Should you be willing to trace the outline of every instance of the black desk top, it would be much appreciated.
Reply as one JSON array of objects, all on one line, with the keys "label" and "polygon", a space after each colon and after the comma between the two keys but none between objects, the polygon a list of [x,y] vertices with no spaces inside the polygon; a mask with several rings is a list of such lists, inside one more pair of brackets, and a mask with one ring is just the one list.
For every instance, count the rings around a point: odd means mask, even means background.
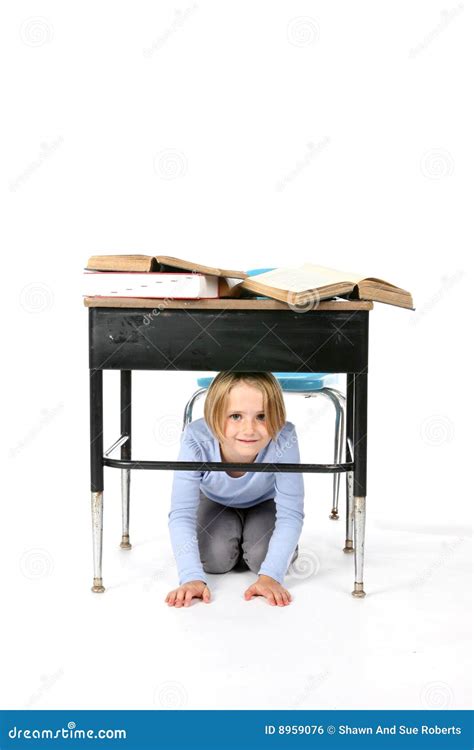
[{"label": "black desk top", "polygon": [[90,369],[153,370],[225,370],[295,372],[366,372],[368,358],[368,335],[369,313],[374,303],[363,301],[323,301],[312,310],[296,309],[284,303],[272,300],[229,299],[183,300],[86,297],[84,303],[89,309],[89,337]]}]

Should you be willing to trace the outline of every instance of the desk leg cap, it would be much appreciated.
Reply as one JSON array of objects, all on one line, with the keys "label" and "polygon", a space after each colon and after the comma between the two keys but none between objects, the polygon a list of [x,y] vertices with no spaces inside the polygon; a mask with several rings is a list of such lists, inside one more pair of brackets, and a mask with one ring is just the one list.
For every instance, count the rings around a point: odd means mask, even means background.
[{"label": "desk leg cap", "polygon": [[105,591],[105,587],[104,587],[102,582],[102,578],[94,578],[93,583],[93,587],[92,585],[91,591],[95,593],[104,593]]},{"label": "desk leg cap", "polygon": [[343,547],[343,552],[346,553],[350,553],[354,552],[353,543],[353,541],[351,540],[346,540],[345,545],[344,549]]},{"label": "desk leg cap", "polygon": [[332,520],[339,520],[338,510],[332,510],[330,516],[328,517]]},{"label": "desk leg cap", "polygon": [[352,591],[352,595],[357,598],[363,598],[367,595],[366,594],[363,589],[363,583],[359,583],[355,582],[354,585],[354,590]]},{"label": "desk leg cap", "polygon": [[133,547],[132,546],[129,540],[129,536],[127,533],[126,535],[122,535],[122,540],[120,544],[120,548],[122,549],[129,550]]}]

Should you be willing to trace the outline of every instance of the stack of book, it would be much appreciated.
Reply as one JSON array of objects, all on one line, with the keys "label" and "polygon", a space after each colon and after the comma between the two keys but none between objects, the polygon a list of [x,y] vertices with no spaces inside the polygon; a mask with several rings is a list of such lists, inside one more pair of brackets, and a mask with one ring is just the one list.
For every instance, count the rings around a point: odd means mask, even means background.
[{"label": "stack of book", "polygon": [[380,279],[306,263],[297,267],[278,268],[253,276],[241,271],[216,268],[168,256],[126,255],[100,255],[89,258],[84,276],[85,282],[83,294],[87,297],[169,299],[204,299],[250,297],[261,295],[292,305],[303,305],[312,299],[316,301],[338,297],[382,302],[414,310],[412,297],[409,292]]}]

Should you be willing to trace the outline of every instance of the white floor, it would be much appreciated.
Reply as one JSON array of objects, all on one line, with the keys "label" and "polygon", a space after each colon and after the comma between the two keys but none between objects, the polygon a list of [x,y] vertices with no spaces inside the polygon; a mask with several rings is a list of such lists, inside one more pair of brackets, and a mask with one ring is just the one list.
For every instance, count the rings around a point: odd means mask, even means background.
[{"label": "white floor", "polygon": [[[165,520],[167,506],[135,501],[132,505],[132,551],[120,551],[120,505],[110,489],[106,504],[104,544],[104,595],[91,594],[90,530],[82,491],[75,488],[56,523],[69,531],[60,544],[52,529],[43,547],[25,549],[11,577],[3,582],[3,603],[16,602],[3,622],[1,703],[4,708],[219,709],[404,709],[470,708],[470,543],[468,527],[420,530],[419,526],[369,520],[366,532],[366,599],[352,598],[353,556],[342,553],[345,520],[329,521],[330,502],[310,505],[300,545],[300,569],[286,579],[295,601],[286,608],[269,607],[263,599],[244,601],[241,594],[255,577],[246,571],[211,577],[212,604],[196,603],[188,609],[170,609],[162,602],[168,590],[177,584]],[[83,507],[78,528],[71,520],[69,509]],[[137,473],[133,490],[137,499],[144,472]],[[118,477],[107,480],[118,490]]]}]

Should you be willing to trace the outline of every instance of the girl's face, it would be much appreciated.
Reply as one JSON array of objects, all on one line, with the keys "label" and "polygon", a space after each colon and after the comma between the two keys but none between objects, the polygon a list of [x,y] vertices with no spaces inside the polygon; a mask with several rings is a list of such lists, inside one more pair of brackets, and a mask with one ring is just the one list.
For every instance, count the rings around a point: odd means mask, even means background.
[{"label": "girl's face", "polygon": [[226,458],[230,461],[240,460],[251,463],[259,451],[268,444],[270,437],[266,427],[266,417],[263,407],[263,393],[257,388],[241,381],[230,389],[224,413],[223,431],[225,439],[221,446]]}]

